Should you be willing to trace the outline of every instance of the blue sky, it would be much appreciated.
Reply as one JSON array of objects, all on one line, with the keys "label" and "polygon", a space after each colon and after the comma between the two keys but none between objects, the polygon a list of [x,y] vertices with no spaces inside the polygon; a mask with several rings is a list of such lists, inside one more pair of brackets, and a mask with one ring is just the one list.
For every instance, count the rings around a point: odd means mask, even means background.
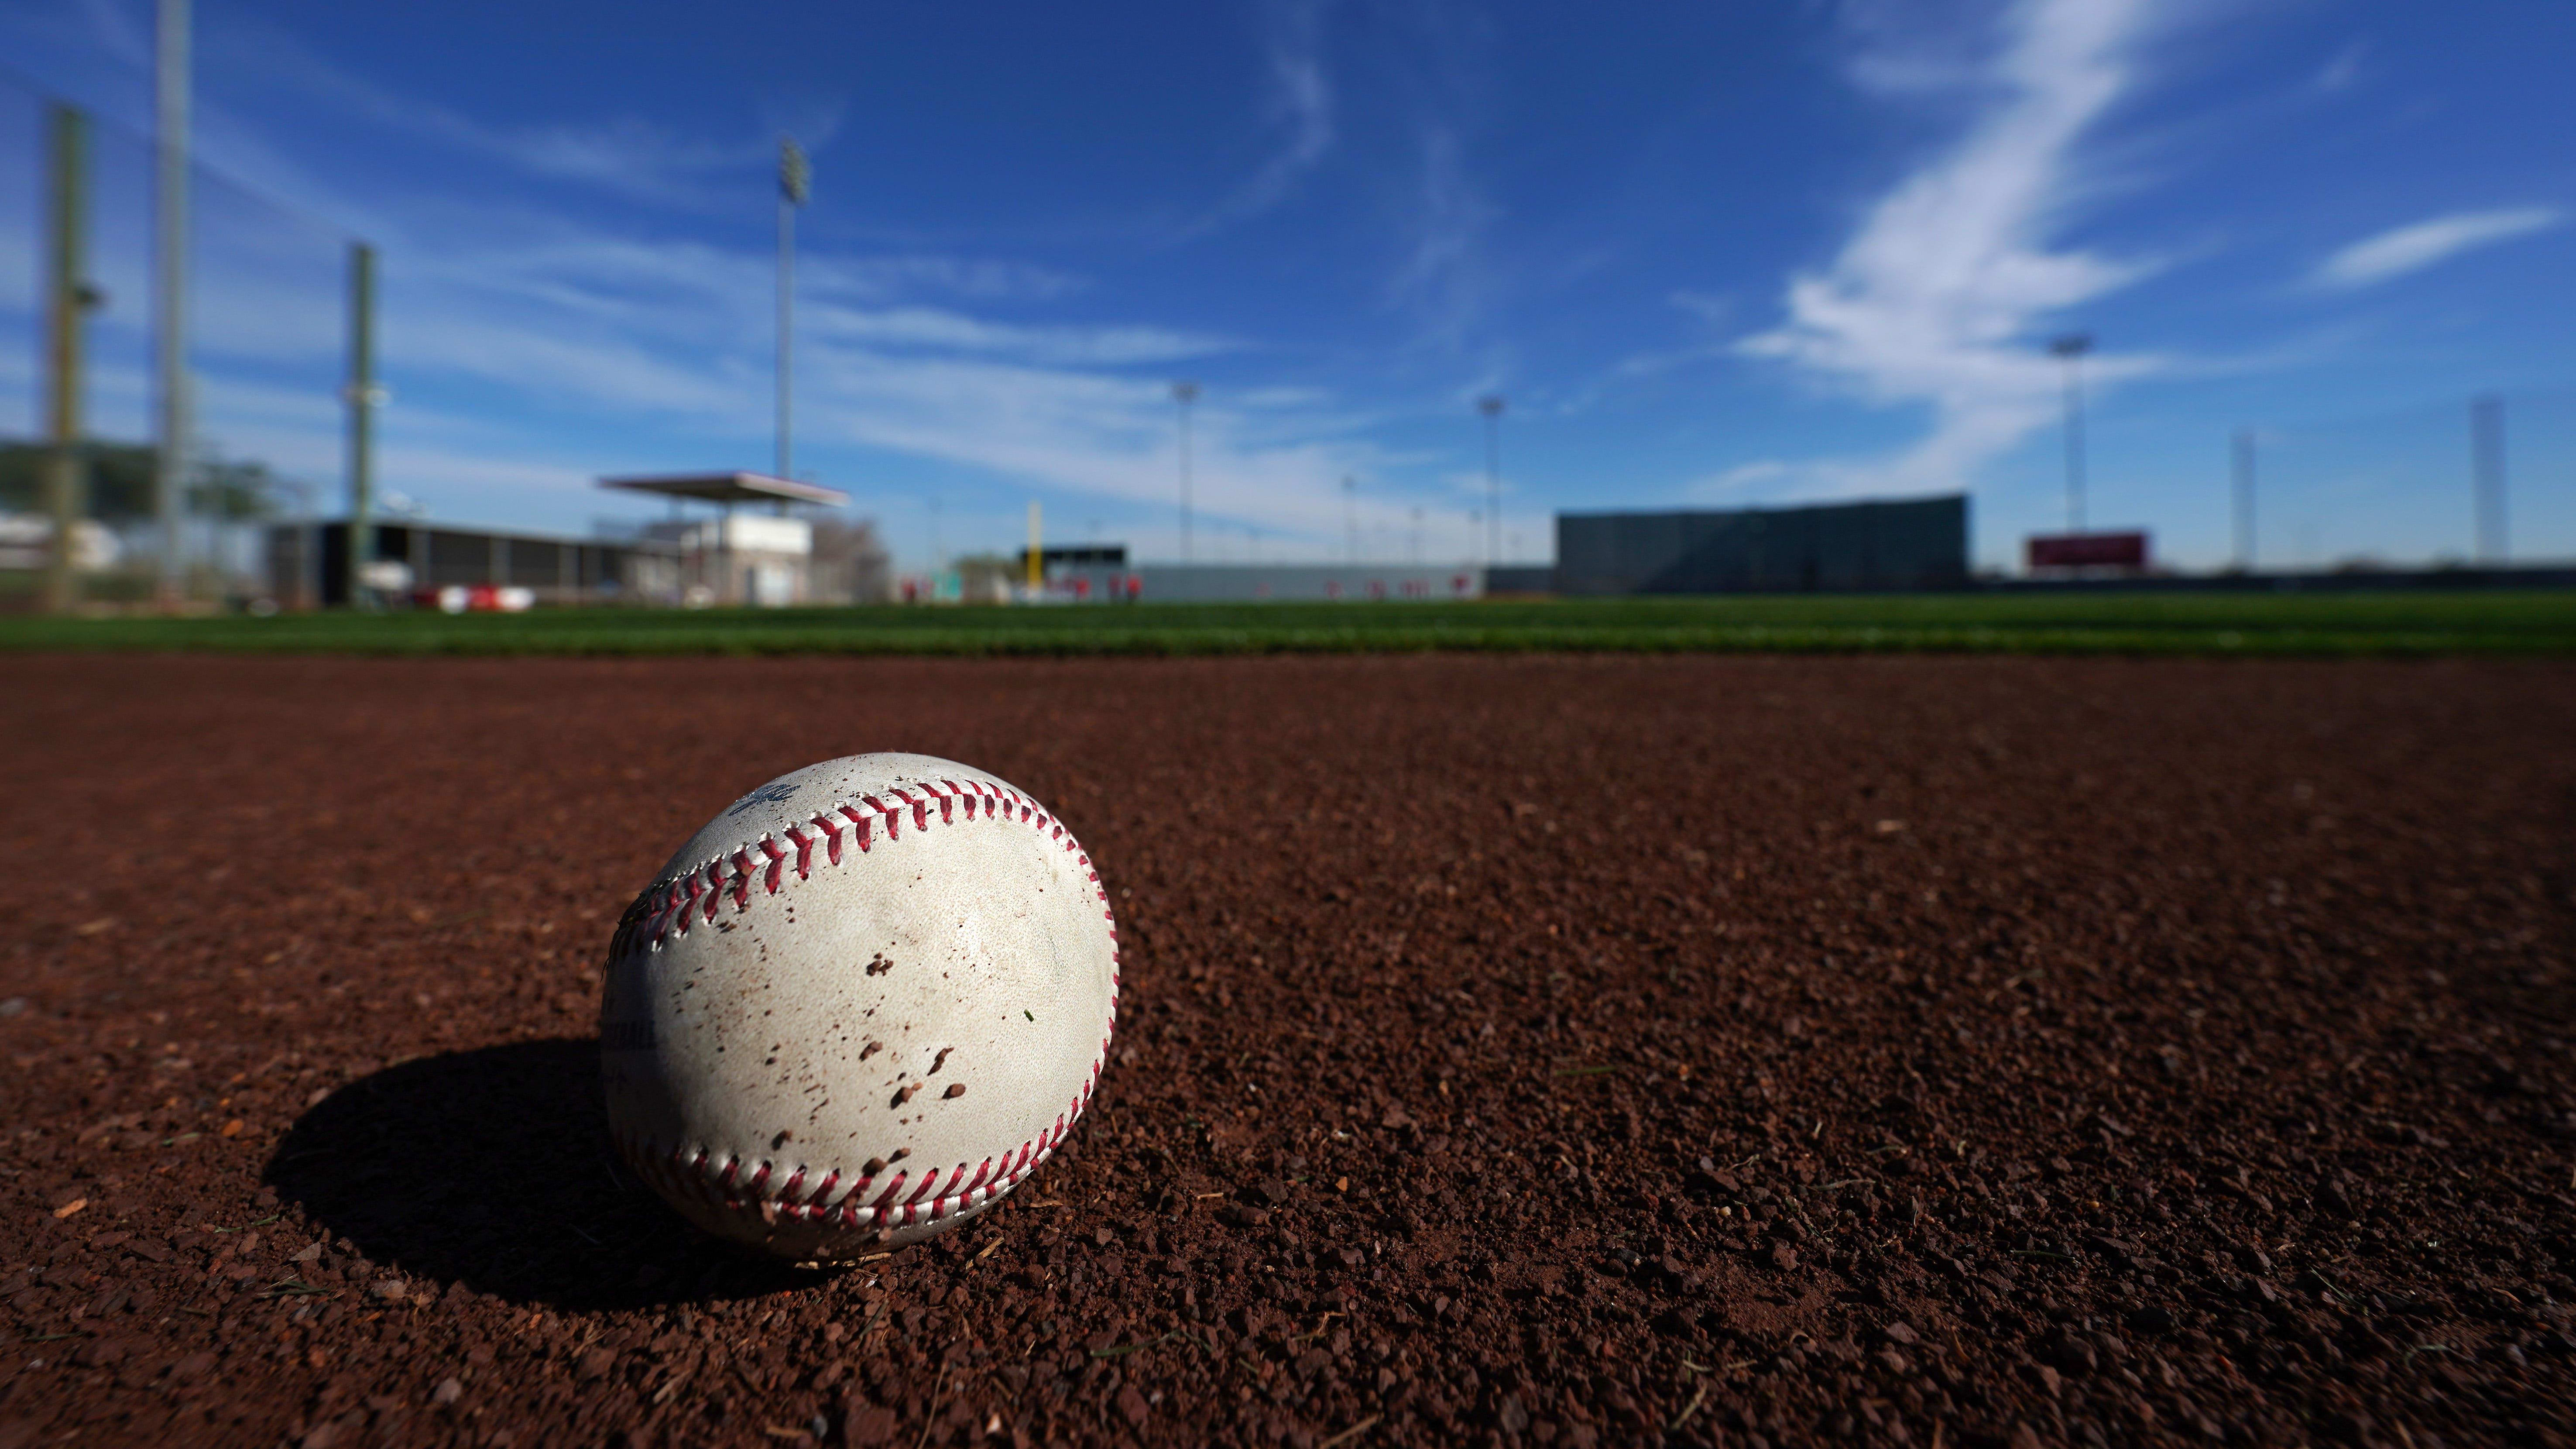
[{"label": "blue sky", "polygon": [[[1736,505],[1971,489],[1980,560],[2011,563],[2023,534],[2064,522],[2055,333],[2090,330],[2092,520],[2153,528],[2164,556],[2202,566],[2227,555],[2227,437],[2247,425],[2264,441],[2263,555],[2279,562],[2467,553],[2467,398],[2508,394],[2517,553],[2576,557],[2576,148],[2562,77],[2576,56],[2576,6],[2256,0],[1815,0],[1609,7],[1395,3],[937,7],[455,4],[397,9],[284,0],[200,0],[200,194],[196,355],[209,437],[336,491],[341,238],[362,234],[383,249],[384,478],[442,519],[569,529],[636,509],[590,487],[601,473],[765,466],[770,458],[774,149],[787,131],[814,153],[815,201],[800,217],[799,471],[851,492],[905,558],[1016,544],[1033,497],[1057,536],[1098,531],[1164,557],[1177,547],[1173,379],[1196,379],[1200,558],[1338,556],[1351,476],[1366,550],[1467,556],[1484,480],[1476,397],[1502,393],[1507,553],[1544,556],[1552,510]],[[113,127],[149,124],[149,6],[144,0],[0,0],[0,53],[23,78],[101,115],[98,425],[137,433],[146,400],[142,150]],[[33,416],[35,216],[13,199],[0,215],[0,423]],[[0,198],[36,195],[34,104],[0,86]]]}]

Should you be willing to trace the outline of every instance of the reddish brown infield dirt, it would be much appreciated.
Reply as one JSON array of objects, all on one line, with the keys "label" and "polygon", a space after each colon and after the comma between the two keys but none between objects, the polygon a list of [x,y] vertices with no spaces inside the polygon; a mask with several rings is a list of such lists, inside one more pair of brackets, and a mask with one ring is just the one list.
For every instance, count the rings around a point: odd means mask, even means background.
[{"label": "reddish brown infield dirt", "polygon": [[[2576,1443],[2576,973],[2576,668],[2561,665],[1435,657],[1181,662],[419,662],[13,657],[0,693],[0,871],[11,930],[0,989],[0,1445],[1080,1443],[1929,1445]],[[1128,942],[1121,1027],[1095,1105],[1061,1154],[995,1213],[931,1245],[832,1273],[757,1262],[696,1236],[612,1163],[595,1082],[595,972],[616,915],[680,839],[748,786],[819,757],[919,749],[987,766],[1054,807],[1101,865]]]}]

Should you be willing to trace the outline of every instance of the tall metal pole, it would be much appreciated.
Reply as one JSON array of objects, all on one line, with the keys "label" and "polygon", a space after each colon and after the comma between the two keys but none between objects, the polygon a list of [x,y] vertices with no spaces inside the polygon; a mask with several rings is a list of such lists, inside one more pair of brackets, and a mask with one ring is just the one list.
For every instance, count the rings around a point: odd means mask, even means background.
[{"label": "tall metal pole", "polygon": [[2477,550],[2481,562],[2500,565],[2508,560],[2504,407],[2502,395],[2490,393],[2475,398],[2472,403],[2472,454]]},{"label": "tall metal pole", "polygon": [[78,602],[76,572],[77,530],[85,509],[86,458],[83,449],[83,392],[86,313],[98,296],[87,280],[87,117],[79,110],[58,102],[50,107],[51,158],[50,175],[51,242],[49,261],[48,411],[50,451],[46,460],[46,500],[52,523],[52,543],[47,564],[44,599],[48,612],[69,613]]},{"label": "tall metal pole", "polygon": [[2234,436],[2233,456],[2235,533],[2235,561],[2241,571],[2252,572],[2256,559],[2256,495],[2257,473],[2256,435],[2252,428],[2240,428]]},{"label": "tall metal pole", "polygon": [[1488,490],[1486,563],[1489,568],[1499,561],[1501,530],[1499,471],[1499,420],[1505,408],[1505,400],[1499,395],[1486,395],[1476,405],[1486,424]]},{"label": "tall metal pole", "polygon": [[1032,499],[1028,506],[1028,544],[1024,562],[1024,576],[1027,589],[1033,597],[1043,583],[1042,509],[1040,500]]},{"label": "tall metal pole", "polygon": [[2052,340],[2050,352],[2065,361],[2065,436],[2069,531],[2079,533],[2085,529],[2085,446],[2080,367],[2082,357],[2091,350],[2094,341],[2088,333],[2071,333]]},{"label": "tall metal pole", "polygon": [[1197,382],[1184,380],[1173,384],[1172,391],[1179,413],[1180,537],[1182,560],[1185,564],[1193,560],[1192,525],[1192,456],[1191,407],[1201,393]]},{"label": "tall metal pole", "polygon": [[810,165],[804,152],[792,138],[782,138],[780,153],[780,191],[778,209],[777,342],[777,376],[775,474],[782,479],[792,477],[792,361],[793,239],[795,211],[810,197]]},{"label": "tall metal pole", "polygon": [[350,603],[371,607],[377,602],[365,579],[367,567],[377,560],[374,518],[374,410],[382,398],[375,377],[375,250],[368,243],[352,242],[349,251],[348,344],[346,400],[346,467],[349,507],[346,591]]},{"label": "tall metal pole", "polygon": [[160,535],[158,602],[165,610],[177,607],[183,572],[180,513],[188,475],[190,419],[185,337],[187,280],[191,0],[158,0],[156,35],[155,339],[158,410],[155,503]]}]

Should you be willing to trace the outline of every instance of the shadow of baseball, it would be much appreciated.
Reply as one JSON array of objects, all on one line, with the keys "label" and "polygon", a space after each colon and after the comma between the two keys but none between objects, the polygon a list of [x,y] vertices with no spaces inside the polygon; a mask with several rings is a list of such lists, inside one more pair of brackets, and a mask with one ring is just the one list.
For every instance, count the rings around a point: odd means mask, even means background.
[{"label": "shadow of baseball", "polygon": [[375,1269],[394,1268],[417,1282],[456,1284],[515,1303],[595,1309],[752,1297],[813,1285],[826,1277],[725,1245],[685,1223],[627,1171],[608,1138],[595,1039],[553,1039],[440,1054],[395,1065],[350,1083],[311,1108],[290,1129],[264,1170],[264,1180],[336,1238],[346,1238]]}]

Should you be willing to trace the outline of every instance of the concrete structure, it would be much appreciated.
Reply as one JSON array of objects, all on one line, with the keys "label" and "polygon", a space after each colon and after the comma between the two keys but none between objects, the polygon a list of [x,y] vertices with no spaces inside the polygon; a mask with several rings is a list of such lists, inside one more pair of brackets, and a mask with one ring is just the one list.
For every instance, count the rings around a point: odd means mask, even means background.
[{"label": "concrete structure", "polygon": [[1659,513],[1558,514],[1556,588],[1566,595],[1936,589],[1965,586],[1969,577],[1967,499],[1963,493],[1920,499],[1773,509]]},{"label": "concrete structure", "polygon": [[[682,580],[675,548],[651,541],[612,541],[452,527],[413,522],[374,525],[375,586],[381,596],[421,598],[449,586],[531,589],[540,603],[672,603],[681,599]],[[268,588],[272,597],[289,606],[338,606],[353,602],[347,520],[277,524],[268,529]]]},{"label": "concrete structure", "polygon": [[1447,600],[1480,598],[1484,592],[1484,570],[1477,565],[1323,564],[1194,564],[1146,563],[1131,571],[1141,580],[1141,599],[1152,602],[1193,602]]}]

